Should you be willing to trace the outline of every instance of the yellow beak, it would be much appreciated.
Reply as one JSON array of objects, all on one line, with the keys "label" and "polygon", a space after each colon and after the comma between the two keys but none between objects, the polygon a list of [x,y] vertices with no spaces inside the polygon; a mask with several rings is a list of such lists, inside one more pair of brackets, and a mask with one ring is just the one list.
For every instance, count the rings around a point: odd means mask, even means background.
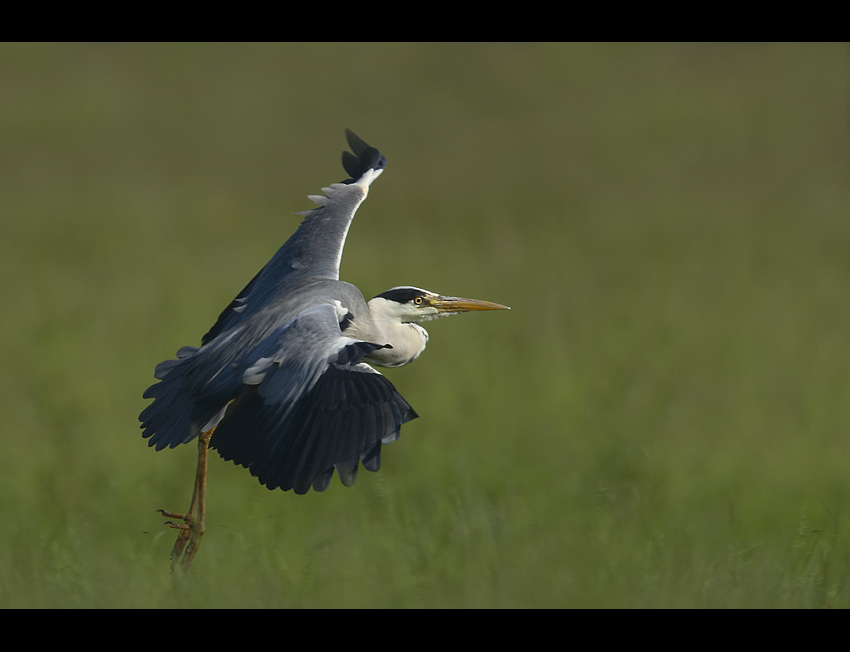
[{"label": "yellow beak", "polygon": [[456,297],[443,296],[439,296],[431,301],[431,305],[439,312],[457,313],[471,311],[502,310],[510,310],[508,306],[481,300]]}]

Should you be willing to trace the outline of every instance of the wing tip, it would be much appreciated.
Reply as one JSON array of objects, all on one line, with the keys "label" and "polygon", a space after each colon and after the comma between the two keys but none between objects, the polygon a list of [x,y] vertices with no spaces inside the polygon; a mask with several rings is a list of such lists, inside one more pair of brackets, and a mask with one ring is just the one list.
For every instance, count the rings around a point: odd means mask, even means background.
[{"label": "wing tip", "polygon": [[[370,146],[350,130],[345,128],[346,139],[352,152],[344,151],[342,155],[342,163],[345,170],[351,177],[341,183],[349,184],[358,182],[370,169],[378,173],[386,167],[387,160],[378,149]],[[369,182],[374,179],[370,177]]]}]

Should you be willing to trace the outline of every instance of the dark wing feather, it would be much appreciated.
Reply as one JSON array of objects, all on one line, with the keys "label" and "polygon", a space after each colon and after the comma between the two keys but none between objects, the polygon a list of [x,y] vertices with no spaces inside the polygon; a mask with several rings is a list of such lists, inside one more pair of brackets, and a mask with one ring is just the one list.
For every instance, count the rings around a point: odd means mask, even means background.
[{"label": "dark wing feather", "polygon": [[150,439],[149,444],[159,450],[168,446],[173,447],[191,441],[208,423],[213,422],[230,400],[239,394],[243,387],[240,377],[229,367],[224,367],[216,361],[216,354],[222,348],[215,343],[201,348],[183,347],[177,352],[177,359],[165,361],[156,366],[155,377],[160,380],[145,391],[142,397],[155,399],[140,414],[139,419],[142,423],[143,437]]},{"label": "dark wing feather", "polygon": [[376,471],[380,468],[381,441],[397,439],[401,425],[419,416],[388,380],[365,363],[340,365],[334,363],[329,365],[310,391],[292,404],[266,402],[255,388],[249,389],[233,403],[212,436],[211,445],[225,458],[246,467],[268,488],[294,489],[299,494],[306,493],[311,486],[318,491],[326,489],[335,467],[345,485],[353,484],[360,459],[367,470]]},{"label": "dark wing feather", "polygon": [[244,309],[249,296],[254,285],[266,267],[263,267],[221,313],[213,326],[202,338],[202,345],[206,344],[222,333],[229,329],[241,320],[241,313]]},{"label": "dark wing feather", "polygon": [[418,416],[389,381],[361,359],[386,345],[356,340],[344,335],[339,327],[337,307],[329,304],[321,304],[304,310],[254,346],[244,357],[230,365],[226,374],[236,373],[241,379],[240,392],[227,408],[212,437],[211,444],[225,458],[247,467],[265,486],[304,493],[312,487],[326,488],[335,467],[345,485],[354,483],[360,459],[366,460],[366,469],[378,470],[380,444],[397,438],[401,425]]},{"label": "dark wing feather", "polygon": [[361,177],[364,173],[370,169],[384,169],[387,163],[386,159],[377,148],[371,147],[350,130],[346,129],[345,131],[348,143],[354,154],[344,151],[342,155],[342,163],[345,170],[352,177],[341,183],[352,183]]}]

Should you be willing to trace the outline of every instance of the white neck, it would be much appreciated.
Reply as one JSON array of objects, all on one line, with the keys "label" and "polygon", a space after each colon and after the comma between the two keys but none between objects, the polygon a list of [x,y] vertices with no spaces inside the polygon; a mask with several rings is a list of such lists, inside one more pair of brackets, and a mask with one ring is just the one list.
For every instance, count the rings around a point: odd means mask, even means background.
[{"label": "white neck", "polygon": [[370,300],[369,305],[375,331],[369,334],[367,339],[376,343],[389,344],[392,348],[377,349],[364,360],[378,366],[393,367],[406,365],[416,359],[424,350],[428,342],[429,336],[426,330],[418,324],[411,322],[400,322],[398,317],[383,310],[375,302],[391,303],[381,298]]}]

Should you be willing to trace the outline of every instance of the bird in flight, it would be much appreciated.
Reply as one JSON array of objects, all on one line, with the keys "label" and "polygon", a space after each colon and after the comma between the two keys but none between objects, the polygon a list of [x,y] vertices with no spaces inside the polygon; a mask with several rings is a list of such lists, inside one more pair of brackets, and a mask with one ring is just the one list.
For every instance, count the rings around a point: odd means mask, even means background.
[{"label": "bird in flight", "polygon": [[401,426],[419,415],[374,366],[397,367],[413,362],[427,346],[428,333],[419,323],[464,312],[509,309],[497,303],[442,295],[412,286],[394,287],[366,301],[357,286],[339,280],[339,268],[345,239],[355,213],[387,163],[382,153],[346,129],[350,152],[343,152],[342,163],[350,178],[322,189],[323,195],[308,196],[318,206],[305,212],[301,225],[219,316],[198,347],[185,346],[155,368],[156,382],[142,396],[155,399],[139,414],[143,436],[158,450],[198,440],[198,460],[192,501],[186,514],[159,510],[179,532],[172,553],[172,563],[189,568],[205,530],[207,448],[216,449],[222,457],[248,469],[265,487],[303,494],[310,490],[325,491],[336,471],[345,487],[354,484],[360,465],[371,472],[380,469],[382,446],[398,439]]}]

